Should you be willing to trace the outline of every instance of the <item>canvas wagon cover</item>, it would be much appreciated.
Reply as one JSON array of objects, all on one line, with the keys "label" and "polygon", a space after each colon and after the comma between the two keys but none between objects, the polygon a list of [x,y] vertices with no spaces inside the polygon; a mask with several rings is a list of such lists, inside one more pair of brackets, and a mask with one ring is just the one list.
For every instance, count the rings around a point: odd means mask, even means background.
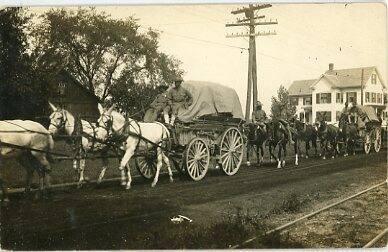
[{"label": "canvas wagon cover", "polygon": [[238,118],[243,119],[243,115],[240,101],[237,94],[234,89],[225,86],[217,83],[198,81],[186,81],[181,85],[185,88],[192,94],[193,98],[193,103],[187,110],[183,110],[179,112],[178,117],[181,121],[186,122],[192,121],[192,120],[201,116],[206,115],[222,113],[231,113],[234,118]]},{"label": "canvas wagon cover", "polygon": [[351,112],[355,112],[360,116],[364,114],[365,114],[370,121],[379,121],[379,120],[376,113],[374,108],[370,106],[366,106],[358,105],[350,109]]}]

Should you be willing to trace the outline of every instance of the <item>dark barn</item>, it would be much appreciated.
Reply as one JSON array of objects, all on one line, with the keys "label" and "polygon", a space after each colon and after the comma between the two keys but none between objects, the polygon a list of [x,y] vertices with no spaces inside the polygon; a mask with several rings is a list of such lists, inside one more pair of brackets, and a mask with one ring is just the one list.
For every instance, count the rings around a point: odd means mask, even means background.
[{"label": "dark barn", "polygon": [[59,72],[54,81],[51,82],[52,88],[49,89],[54,91],[50,92],[49,101],[55,105],[55,106],[59,106],[67,110],[75,116],[85,120],[94,122],[98,119],[99,115],[98,107],[99,99],[95,94],[87,89],[72,76],[71,74],[64,70]]}]

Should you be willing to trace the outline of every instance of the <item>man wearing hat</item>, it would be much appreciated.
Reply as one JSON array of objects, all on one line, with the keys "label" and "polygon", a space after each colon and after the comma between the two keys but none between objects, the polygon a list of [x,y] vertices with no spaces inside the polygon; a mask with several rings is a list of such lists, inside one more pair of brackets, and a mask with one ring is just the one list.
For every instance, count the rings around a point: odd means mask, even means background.
[{"label": "man wearing hat", "polygon": [[341,112],[341,117],[343,117],[348,121],[346,122],[350,122],[350,117],[349,104],[347,100],[344,105],[344,107]]},{"label": "man wearing hat", "polygon": [[262,110],[262,103],[259,101],[257,101],[256,105],[255,103],[255,108],[256,108],[252,113],[252,119],[253,123],[255,123],[261,128],[262,128],[265,134],[267,133],[266,131],[266,127],[265,122],[267,118],[266,114],[264,110]]},{"label": "man wearing hat", "polygon": [[167,93],[166,91],[169,87],[165,85],[161,85],[156,88],[158,90],[156,90],[158,94],[154,101],[150,104],[150,108],[145,113],[143,121],[146,122],[152,122],[157,121],[158,117],[163,110],[164,110],[167,105],[168,101],[167,100]]},{"label": "man wearing hat", "polygon": [[[192,104],[193,98],[191,94],[184,88],[181,85],[183,81],[182,77],[177,77],[174,82],[174,84],[172,88],[167,91],[167,96],[168,106],[165,107],[164,112],[165,121],[171,125],[173,125],[177,115],[180,109],[186,109]],[[171,119],[169,122],[169,113],[171,110]]]}]

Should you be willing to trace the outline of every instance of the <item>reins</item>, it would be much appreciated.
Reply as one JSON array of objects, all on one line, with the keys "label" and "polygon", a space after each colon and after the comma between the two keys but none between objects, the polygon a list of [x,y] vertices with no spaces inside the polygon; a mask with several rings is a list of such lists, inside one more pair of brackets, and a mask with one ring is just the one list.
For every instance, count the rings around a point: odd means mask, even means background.
[{"label": "reins", "polygon": [[12,125],[16,126],[23,129],[25,131],[6,131],[4,130],[0,131],[0,133],[36,133],[44,135],[52,135],[49,133],[47,133],[39,131],[31,130],[24,127],[20,125],[13,123],[9,121],[5,120],[6,121],[2,121]]}]

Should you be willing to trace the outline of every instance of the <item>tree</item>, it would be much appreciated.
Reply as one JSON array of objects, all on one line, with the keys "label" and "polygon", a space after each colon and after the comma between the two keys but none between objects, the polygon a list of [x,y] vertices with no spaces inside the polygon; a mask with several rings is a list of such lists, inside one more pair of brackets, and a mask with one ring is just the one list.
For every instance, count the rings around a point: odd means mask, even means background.
[{"label": "tree", "polygon": [[172,78],[183,75],[183,71],[179,69],[180,61],[159,51],[158,41],[160,37],[158,33],[150,29],[144,32],[140,32],[140,27],[132,17],[124,20],[118,20],[103,12],[98,12],[93,8],[80,8],[76,11],[61,9],[52,9],[41,16],[42,22],[33,30],[34,44],[34,53],[38,59],[37,64],[48,72],[55,72],[63,68],[76,78],[83,86],[97,95],[103,102],[116,104],[121,110],[130,113],[132,109],[127,106],[135,106],[137,111],[141,106],[140,101],[148,103],[141,91],[150,90],[152,98],[156,95],[151,93],[156,85],[172,83]]},{"label": "tree", "polygon": [[34,60],[28,53],[27,37],[25,31],[28,25],[29,20],[22,8],[5,8],[0,11],[0,119],[13,119],[17,118],[24,119],[31,119],[35,120],[37,115],[41,115],[47,104],[47,90],[44,79],[34,67]]},{"label": "tree", "polygon": [[289,94],[287,90],[284,86],[281,85],[277,93],[277,97],[272,96],[271,101],[272,101],[271,108],[271,117],[274,119],[281,119],[288,120],[295,115],[296,111],[296,107],[290,103],[290,99]]}]

